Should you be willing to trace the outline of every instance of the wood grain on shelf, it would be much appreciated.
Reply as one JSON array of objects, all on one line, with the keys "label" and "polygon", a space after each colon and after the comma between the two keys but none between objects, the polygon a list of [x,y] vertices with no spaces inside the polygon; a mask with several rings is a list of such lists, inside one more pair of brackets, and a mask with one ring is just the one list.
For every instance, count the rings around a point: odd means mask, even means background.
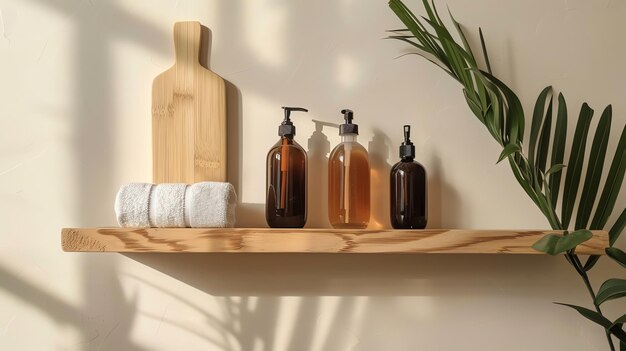
[{"label": "wood grain on shelf", "polygon": [[[175,253],[191,252],[206,253],[447,253],[512,254],[542,254],[530,248],[532,244],[546,234],[558,232],[535,230],[465,230],[461,229],[393,230],[280,229],[258,228],[69,228],[63,228],[62,233],[62,246],[64,251],[85,252],[152,252]],[[608,235],[606,231],[593,231],[593,238],[578,247],[577,254],[604,254],[604,248],[608,246]]]},{"label": "wood grain on shelf", "polygon": [[153,182],[192,183],[203,181],[226,181],[226,104],[225,81],[215,73],[200,65],[200,55],[202,28],[199,22],[177,22],[174,28],[174,35],[176,62],[172,67],[155,78],[152,90],[153,177]]}]

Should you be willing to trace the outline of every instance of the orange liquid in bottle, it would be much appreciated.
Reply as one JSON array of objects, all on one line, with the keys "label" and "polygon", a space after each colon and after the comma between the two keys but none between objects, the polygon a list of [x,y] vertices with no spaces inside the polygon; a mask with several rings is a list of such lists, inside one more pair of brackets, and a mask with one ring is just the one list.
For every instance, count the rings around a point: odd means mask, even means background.
[{"label": "orange liquid in bottle", "polygon": [[343,142],[332,151],[329,160],[329,194],[328,198],[329,216],[329,221],[334,228],[349,228],[362,229],[367,227],[370,219],[370,169],[367,150],[356,142],[356,136],[342,136]]}]

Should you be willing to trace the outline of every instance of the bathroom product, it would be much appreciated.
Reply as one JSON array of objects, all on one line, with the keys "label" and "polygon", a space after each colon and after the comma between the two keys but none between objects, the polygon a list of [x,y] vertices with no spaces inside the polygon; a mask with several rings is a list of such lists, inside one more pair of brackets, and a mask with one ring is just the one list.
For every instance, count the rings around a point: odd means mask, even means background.
[{"label": "bathroom product", "polygon": [[209,48],[201,48],[201,36],[209,34],[203,32],[199,22],[179,22],[174,25],[174,38],[176,61],[172,67],[155,78],[152,88],[152,130],[153,152],[153,183],[192,183],[206,181],[226,182],[226,110],[225,83],[223,79],[200,64],[200,52]]},{"label": "bathroom product", "polygon": [[187,184],[179,183],[162,183],[153,187],[150,197],[149,216],[151,226],[156,227],[187,227],[185,220],[185,193],[187,189]]},{"label": "bathroom product", "polygon": [[308,112],[308,110],[300,107],[283,107],[284,113],[284,119],[278,129],[279,140],[270,150],[267,155],[266,182],[266,221],[269,226],[275,228],[301,228],[305,225],[307,217],[307,160],[306,151],[293,139],[297,131],[290,118],[292,111]]},{"label": "bathroom product", "polygon": [[399,149],[399,153],[401,160],[392,167],[390,174],[390,207],[391,223],[394,229],[422,229],[426,227],[427,221],[427,178],[425,168],[419,163],[414,161],[415,155],[415,147],[410,138],[410,125],[404,125],[404,140]]},{"label": "bathroom product", "polygon": [[120,227],[150,227],[149,213],[150,197],[153,185],[145,183],[130,183],[122,186],[117,193],[115,201],[115,210],[118,223]]},{"label": "bathroom product", "polygon": [[365,148],[357,142],[358,130],[358,125],[352,123],[353,117],[353,111],[345,109],[340,112],[344,115],[345,123],[340,125],[339,131],[341,138],[341,143],[334,148],[330,154],[328,172],[328,181],[329,191],[328,195],[329,221],[334,228],[366,228],[369,222],[370,214],[370,168],[368,154]]},{"label": "bathroom product", "polygon": [[187,227],[234,227],[235,223],[235,210],[237,198],[234,188],[230,183],[218,182],[200,182],[188,186],[185,195],[185,222]]},{"label": "bathroom product", "polygon": [[230,183],[214,182],[202,182],[189,185],[180,183],[147,184],[143,183],[134,183],[123,185],[118,192],[115,201],[115,210],[118,223],[121,227],[233,227],[235,222],[235,207],[237,198],[233,187]]}]

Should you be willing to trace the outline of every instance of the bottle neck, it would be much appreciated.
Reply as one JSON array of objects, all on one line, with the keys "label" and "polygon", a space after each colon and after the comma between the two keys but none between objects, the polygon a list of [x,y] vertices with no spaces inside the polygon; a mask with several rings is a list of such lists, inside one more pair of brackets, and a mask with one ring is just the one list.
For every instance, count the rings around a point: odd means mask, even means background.
[{"label": "bottle neck", "polygon": [[414,162],[414,157],[402,157],[401,160],[401,162]]},{"label": "bottle neck", "polygon": [[344,133],[346,134],[341,134],[341,142],[356,142],[357,140],[357,134],[351,133]]},{"label": "bottle neck", "polygon": [[293,135],[287,135],[285,136],[281,136],[281,143],[282,145],[286,145],[293,144]]}]

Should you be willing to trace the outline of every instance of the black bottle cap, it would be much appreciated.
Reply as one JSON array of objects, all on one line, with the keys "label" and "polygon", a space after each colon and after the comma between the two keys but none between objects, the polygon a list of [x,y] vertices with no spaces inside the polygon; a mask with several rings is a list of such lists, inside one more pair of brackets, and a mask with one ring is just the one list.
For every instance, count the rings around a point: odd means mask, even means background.
[{"label": "black bottle cap", "polygon": [[410,141],[410,125],[404,125],[404,141],[399,148],[399,154],[401,158],[406,159],[411,159],[411,160],[415,158],[415,148],[414,144]]},{"label": "black bottle cap", "polygon": [[353,117],[353,111],[349,109],[344,109],[340,111],[344,115],[344,119],[345,123],[340,125],[340,126],[339,130],[340,134],[347,134],[351,133],[359,135],[358,134],[358,125],[352,123]]},{"label": "black bottle cap", "polygon": [[278,131],[278,135],[282,137],[284,136],[291,137],[295,136],[296,132],[296,128],[291,121],[290,118],[291,111],[297,111],[308,112],[308,110],[304,108],[298,107],[282,107],[284,110],[284,119],[279,127]]}]

